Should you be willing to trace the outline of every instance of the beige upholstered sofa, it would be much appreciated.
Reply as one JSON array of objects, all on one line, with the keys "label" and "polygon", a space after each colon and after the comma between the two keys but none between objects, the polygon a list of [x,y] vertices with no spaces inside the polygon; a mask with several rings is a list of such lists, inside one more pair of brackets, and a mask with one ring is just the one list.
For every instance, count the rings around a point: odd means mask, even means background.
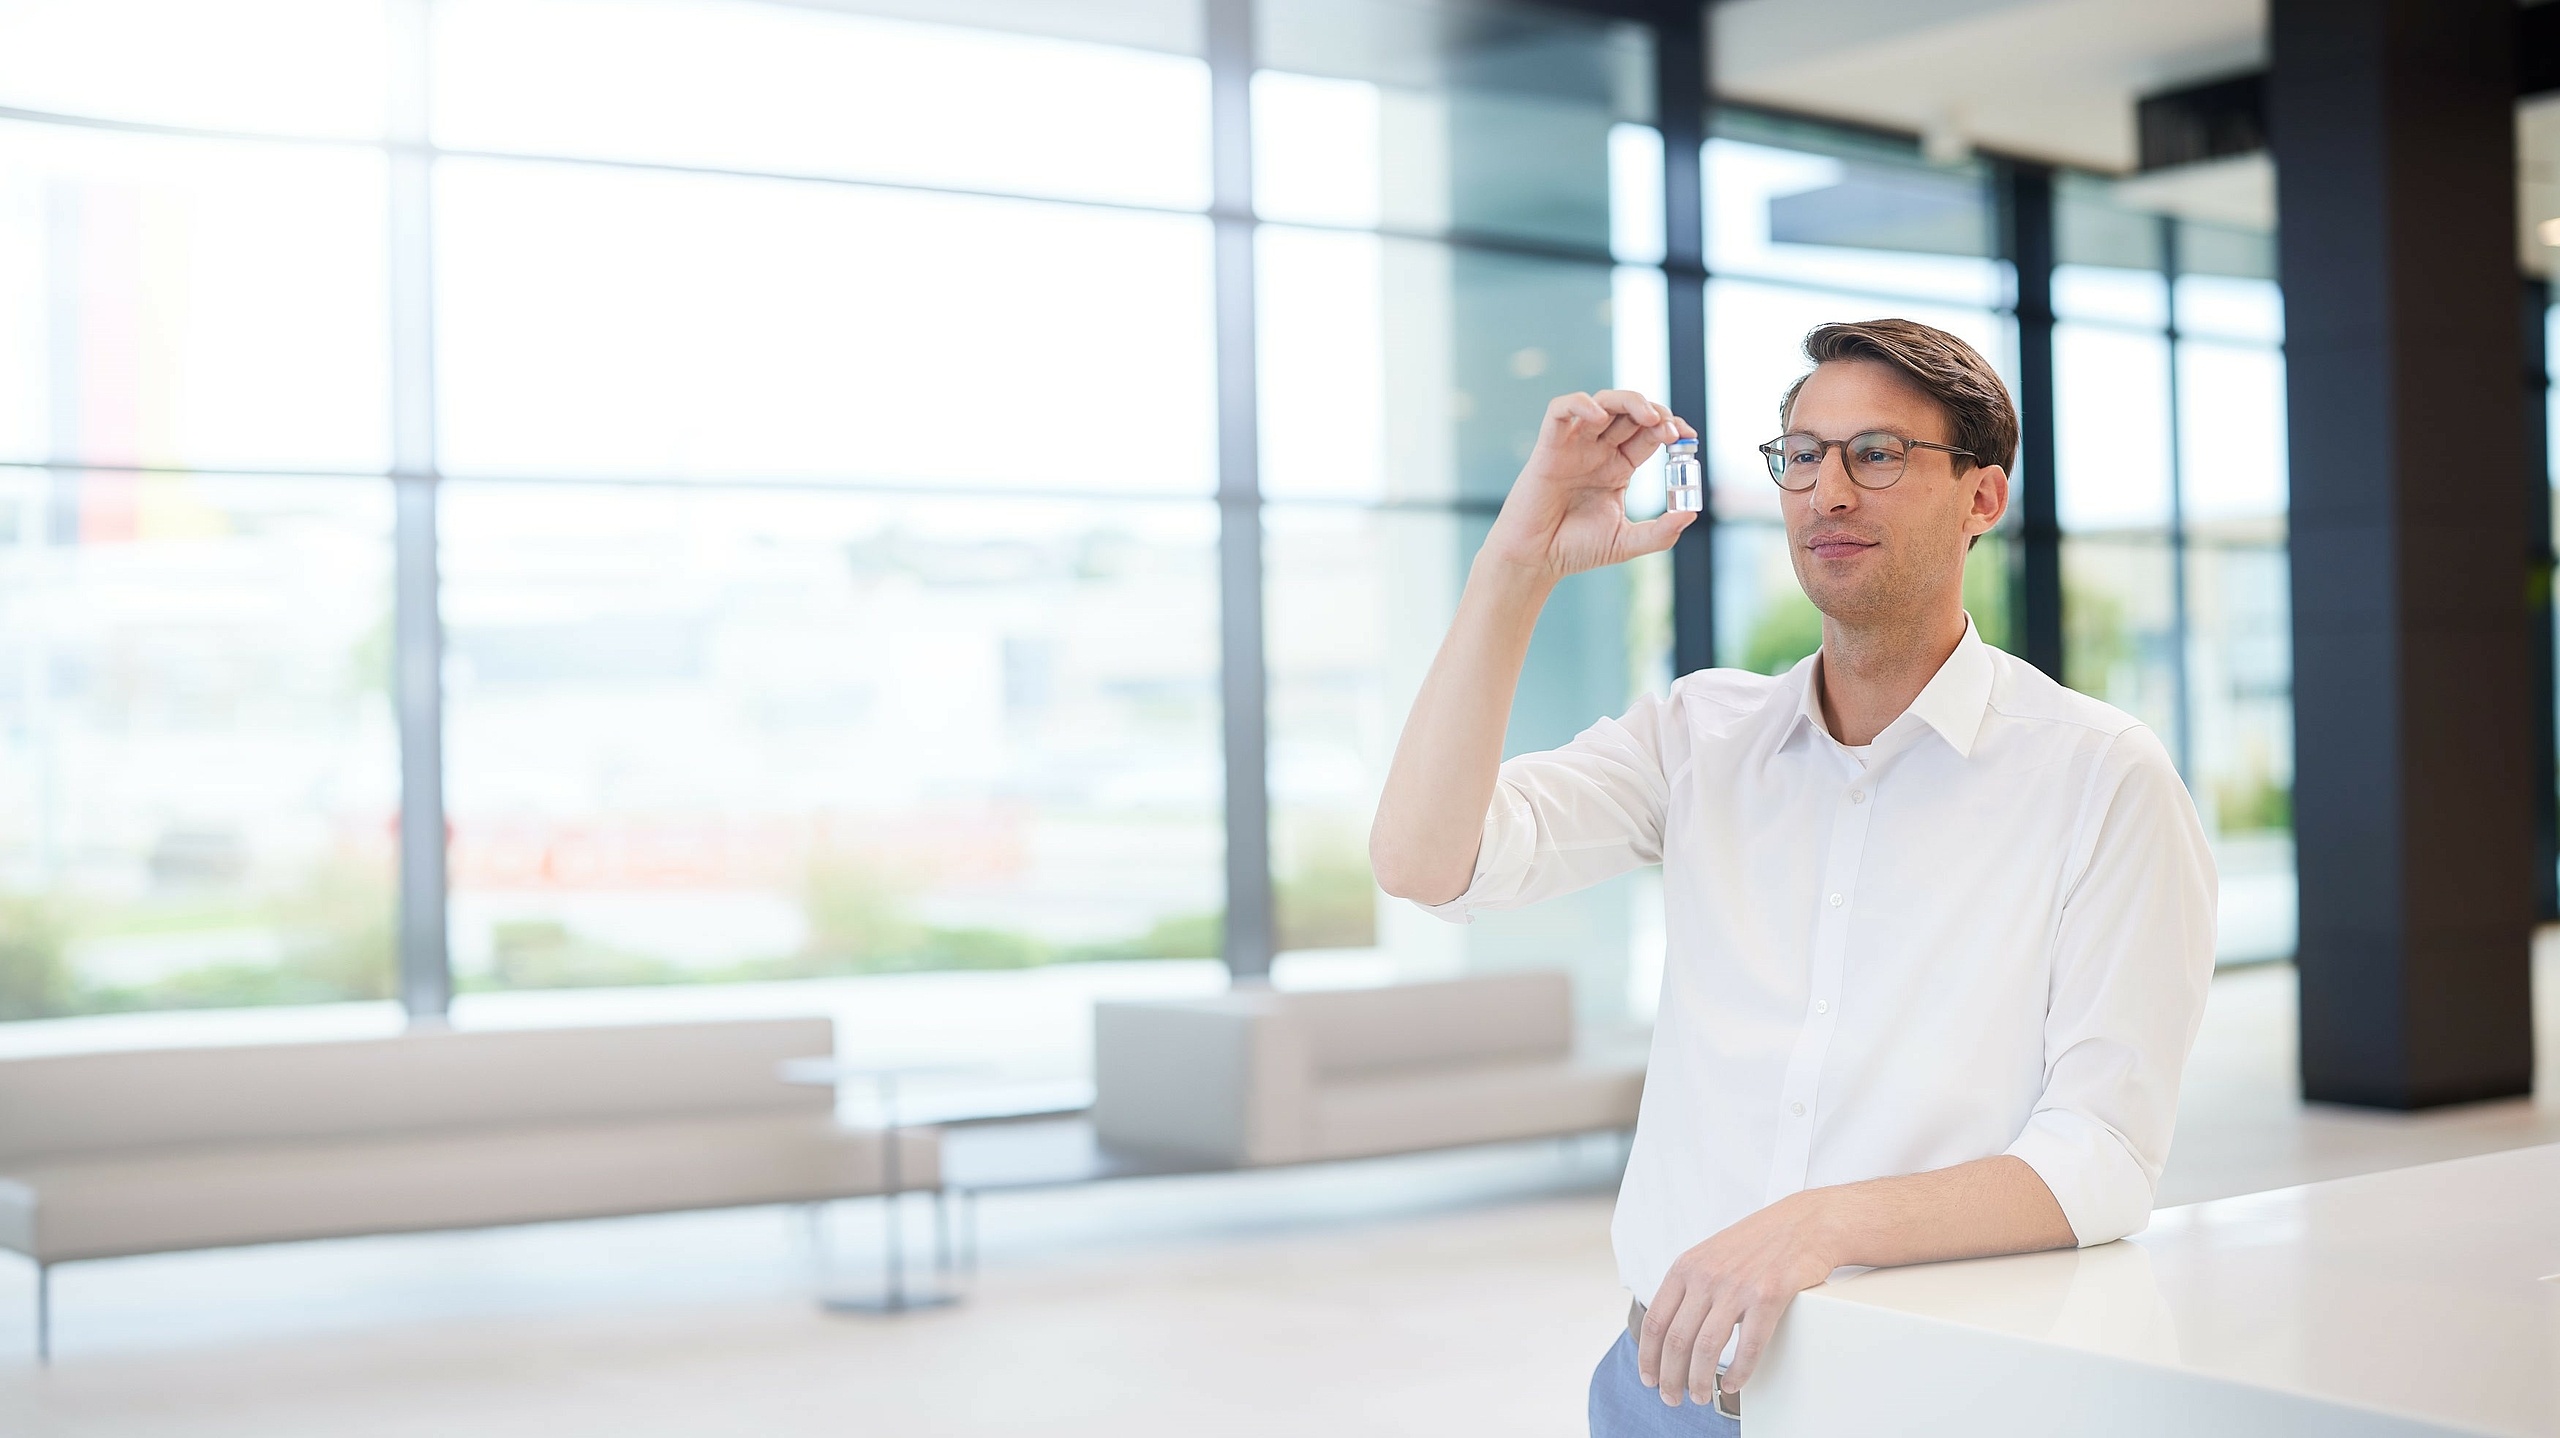
[{"label": "beige upholstered sofa", "polygon": [[[420,1032],[373,1040],[101,1053],[0,1060],[0,1244],[39,1263],[39,1344],[45,1333],[43,1268],[66,1261],[227,1245],[875,1195],[883,1190],[884,1151],[877,1132],[838,1123],[832,1090],[781,1083],[782,1061],[833,1053],[833,1021],[811,1018],[516,1031]],[[922,1128],[900,1134],[901,1190],[939,1188],[939,1134]]]},{"label": "beige upholstered sofa", "polygon": [[1523,972],[1368,989],[1304,992],[1244,989],[1197,1001],[1097,1003],[1095,1135],[1104,1145],[1245,1166],[1365,1156],[1634,1126],[1643,1077],[1641,1057],[1577,1054],[1569,977],[1561,972]]}]

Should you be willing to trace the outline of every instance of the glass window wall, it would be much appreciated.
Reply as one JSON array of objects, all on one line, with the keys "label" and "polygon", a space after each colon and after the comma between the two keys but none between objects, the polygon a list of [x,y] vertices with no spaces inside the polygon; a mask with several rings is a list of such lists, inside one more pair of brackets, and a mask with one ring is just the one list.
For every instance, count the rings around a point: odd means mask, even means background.
[{"label": "glass window wall", "polygon": [[1207,493],[1214,483],[1209,231],[1205,218],[780,180],[640,172],[550,163],[448,159],[438,166],[438,369],[442,465],[452,475],[607,475],[725,481],[788,478],[949,489],[991,504],[1045,491]]},{"label": "glass window wall", "polygon": [[[1480,25],[1438,8],[1295,0],[1258,6],[1265,67],[1255,78],[1258,322],[1272,836],[1281,983],[1361,982],[1523,966],[1571,968],[1585,1015],[1610,1020],[1651,1002],[1653,882],[1635,875],[1546,906],[1454,927],[1377,891],[1365,863],[1368,822],[1411,697],[1442,637],[1471,561],[1555,394],[1625,385],[1663,395],[1667,362],[1661,209],[1662,151],[1650,108],[1650,44],[1640,28],[1518,7]],[[1669,567],[1661,558],[1567,581],[1542,617],[1505,745],[1508,753],[1553,746],[1669,679]],[[1659,512],[1658,465],[1631,481],[1631,509]]]},{"label": "glass window wall", "polygon": [[444,530],[452,958],[463,990],[818,977],[941,968],[1016,968],[1074,959],[1217,956],[1221,891],[1214,511],[1206,503],[1021,501],[963,506],[834,490],[724,491],[455,482],[447,490]]},{"label": "glass window wall", "polygon": [[386,488],[355,478],[285,478],[20,468],[0,470],[0,1020],[137,1010],[378,999],[391,995],[397,756],[390,704],[390,503]]},{"label": "glass window wall", "polygon": [[2176,757],[2216,846],[2222,878],[2219,941],[2226,962],[2291,957],[2296,927],[2290,808],[2292,734],[2281,313],[2269,234],[2160,213],[2121,200],[2105,182],[2067,179],[2057,194],[2056,364],[2057,486],[2063,538],[2065,678],[2147,722]]},{"label": "glass window wall", "polygon": [[[1650,874],[1459,930],[1381,896],[1366,871],[1364,829],[1405,709],[1549,397],[1579,387],[1668,391],[1670,284],[1652,42],[1643,25],[1538,5],[1261,0],[1250,77],[1258,490],[1221,474],[1210,73],[1198,0],[984,7],[978,24],[749,0],[1,1],[0,449],[0,1016],[376,998],[393,993],[399,745],[389,674],[394,541],[422,544],[441,569],[450,961],[472,1021],[575,1020],[717,979],[769,1010],[850,1006],[844,986],[916,969],[1032,969],[1176,991],[1218,950],[1224,907],[1219,525],[1253,523],[1261,540],[1272,862],[1282,982],[1321,983],[1566,963],[1591,1018],[1645,1013],[1659,972],[1658,881]],[[2069,677],[2170,737],[2222,849],[2232,955],[2291,949],[2281,318],[2265,235],[2160,216],[2066,179],[2054,290]],[[1757,456],[1814,323],[1901,313],[1966,335],[2008,374],[2019,349],[1991,167],[1926,164],[1910,146],[1734,108],[1703,145],[1707,407],[1717,661],[1776,671],[1818,645]],[[1671,564],[1661,557],[1568,583],[1541,624],[1506,747],[1549,747],[1670,679]],[[1966,604],[1993,643],[2010,636],[2010,534],[1976,547]],[[1059,998],[1004,1039],[1072,1068],[1084,1011]],[[393,518],[393,470],[438,476],[439,530]],[[1636,515],[1660,506],[1652,468],[1630,490]]]}]

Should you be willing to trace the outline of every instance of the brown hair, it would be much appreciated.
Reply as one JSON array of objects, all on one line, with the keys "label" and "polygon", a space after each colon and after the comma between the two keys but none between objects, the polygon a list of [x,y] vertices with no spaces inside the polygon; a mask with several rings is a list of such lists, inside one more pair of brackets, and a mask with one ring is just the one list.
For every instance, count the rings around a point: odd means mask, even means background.
[{"label": "brown hair", "polygon": [[[1937,402],[1949,416],[1953,445],[1972,454],[1977,463],[2013,467],[2020,426],[2012,399],[1993,367],[1970,345],[1951,333],[1907,319],[1888,318],[1861,322],[1826,323],[1811,330],[1804,339],[1804,354],[1816,365],[1839,360],[1871,360],[1890,366]],[[1810,372],[1790,385],[1781,404],[1781,426],[1789,425],[1793,403]]]}]

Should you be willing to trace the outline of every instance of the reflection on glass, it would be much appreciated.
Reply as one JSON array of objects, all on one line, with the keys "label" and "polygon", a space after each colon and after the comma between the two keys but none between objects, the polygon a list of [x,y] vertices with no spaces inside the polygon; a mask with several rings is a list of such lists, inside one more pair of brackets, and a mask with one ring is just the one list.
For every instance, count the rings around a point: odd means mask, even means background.
[{"label": "reflection on glass", "polygon": [[388,461],[384,160],[371,150],[235,143],[0,122],[0,458],[228,468],[381,469]]},{"label": "reflection on glass", "polygon": [[354,138],[379,135],[384,119],[389,68],[384,6],[377,0],[91,0],[0,0],[0,104],[21,109],[171,125]]},{"label": "reflection on glass", "polygon": [[1090,958],[1204,957],[1218,953],[1222,899],[1214,509],[1203,503],[969,505],[836,494],[453,483],[443,514],[449,660],[447,784],[454,832],[452,947],[463,987],[531,988],[1032,965]]},{"label": "reflection on glass", "polygon": [[2121,196],[2122,182],[2065,172],[2054,181],[2056,258],[2059,266],[2080,266],[2160,273],[2166,253],[2161,217],[2152,211],[2126,202]]},{"label": "reflection on glass", "polygon": [[2190,543],[2187,555],[2190,625],[2185,676],[2190,687],[2188,779],[2209,833],[2214,837],[2221,879],[2220,956],[2229,961],[2286,958],[2294,953],[2296,920],[2291,829],[2292,732],[2288,555],[2280,543]]},{"label": "reflection on glass", "polygon": [[2271,279],[2182,272],[2175,284],[2176,321],[2183,335],[2215,337],[2274,345],[2283,339],[2281,292]]},{"label": "reflection on glass", "polygon": [[1721,522],[1713,529],[1714,558],[1716,657],[1719,666],[1778,674],[1820,647],[1822,620],[1797,584],[1783,528],[1775,518]]},{"label": "reflection on glass", "polygon": [[1667,239],[1663,208],[1665,183],[1663,143],[1660,131],[1648,125],[1622,123],[1612,127],[1609,137],[1609,164],[1611,199],[1610,245],[1613,257],[1626,264],[1659,265],[1666,257]]},{"label": "reflection on glass", "polygon": [[2159,335],[2059,322],[2054,329],[2057,512],[2066,534],[2131,529],[2162,532],[2171,520],[2169,365],[2167,340]]},{"label": "reflection on glass", "polygon": [[1704,454],[1717,513],[1724,518],[1776,518],[1779,493],[1756,446],[1784,431],[1779,407],[1788,387],[1811,366],[1802,352],[1805,334],[1821,323],[1898,316],[1945,329],[1976,347],[2006,379],[2014,374],[2014,321],[1987,311],[1716,278],[1707,284],[1709,413]]},{"label": "reflection on glass", "polygon": [[1255,7],[1257,59],[1268,69],[1254,80],[1258,211],[1269,219],[1528,239],[1608,255],[1615,223],[1630,224],[1625,195],[1642,183],[1642,141],[1618,127],[1652,125],[1652,45],[1645,27],[1520,5],[1376,4],[1371,0],[1270,0]]},{"label": "reflection on glass", "polygon": [[1204,493],[1212,487],[1213,374],[1209,228],[1206,219],[774,181],[621,172],[520,162],[446,161],[438,167],[438,333],[444,467],[452,473],[722,478],[823,477],[960,488],[994,499],[1037,488]]},{"label": "reflection on glass", "polygon": [[2289,957],[2296,947],[2291,822],[2291,701],[2284,534],[2287,504],[2281,316],[2269,233],[2171,218],[2122,199],[2142,185],[2065,177],[2057,187],[2056,359],[2058,482],[2064,549],[2065,672],[2069,683],[2141,717],[2174,753],[2215,843],[2222,876],[2218,950],[2226,962]]},{"label": "reflection on glass", "polygon": [[[1613,359],[1612,384],[1668,403],[1669,397],[1668,285],[1661,269],[1620,265],[1612,274]],[[1637,518],[1649,517],[1664,508],[1663,456],[1659,454],[1647,461],[1630,480],[1628,509]]]},{"label": "reflection on glass", "polygon": [[2179,732],[2179,657],[2176,651],[2173,556],[2165,538],[2113,537],[2066,538],[2062,546],[2065,682],[2071,687],[2120,708],[2150,726],[2174,753]]},{"label": "reflection on glass", "polygon": [[[865,179],[1202,209],[1209,200],[1208,71],[1191,55],[844,13],[843,8],[711,0],[442,0],[435,6],[434,107],[437,141],[449,148],[604,158]],[[1187,0],[1153,6],[1121,6],[1129,43],[1176,49],[1196,44],[1196,19]]]},{"label": "reflection on glass", "polygon": [[1983,307],[2004,301],[2007,271],[1992,256],[1993,208],[1986,172],[1978,165],[1936,168],[1892,147],[1862,144],[1795,124],[1727,113],[1704,151],[1707,265],[1715,273],[1802,282]]},{"label": "reflection on glass", "polygon": [[386,997],[392,988],[397,748],[389,701],[390,493],[380,481],[227,478],[0,469],[0,1020],[115,1010],[214,1007]]},{"label": "reflection on glass", "polygon": [[[1266,494],[1296,496],[1392,497],[1445,496],[1454,490],[1445,435],[1453,420],[1454,388],[1443,343],[1429,332],[1438,307],[1412,303],[1417,297],[1438,296],[1445,306],[1448,252],[1438,247],[1359,234],[1266,226],[1257,233],[1260,479]],[[1386,299],[1390,283],[1399,300],[1392,334]]]},{"label": "reflection on glass", "polygon": [[2124,325],[2156,330],[2166,325],[2169,310],[2168,287],[2161,272],[2090,265],[2059,264],[2052,275],[2052,303],[2059,320]]},{"label": "reflection on glass", "polygon": [[[1633,947],[1643,931],[1641,886],[1625,879],[1536,907],[1453,926],[1376,892],[1366,864],[1366,834],[1379,787],[1419,681],[1443,637],[1468,566],[1490,517],[1434,511],[1281,505],[1265,511],[1273,853],[1282,949],[1327,951],[1324,963],[1337,973],[1377,979],[1431,977],[1471,968],[1563,965],[1573,969],[1586,1015],[1619,1017],[1629,988]],[[1506,754],[1558,746],[1604,715],[1621,714],[1635,694],[1668,682],[1669,576],[1666,556],[1576,576],[1557,589],[1541,619],[1506,737]]]},{"label": "reflection on glass", "polygon": [[2192,534],[2204,529],[2227,536],[2245,532],[2261,537],[2281,531],[2288,505],[2283,357],[2273,348],[2182,339],[2178,347],[2182,504]]},{"label": "reflection on glass", "polygon": [[[1658,298],[1647,313],[1647,281],[1622,268],[1458,249],[1433,242],[1266,225],[1257,236],[1262,489],[1277,498],[1499,499],[1526,458],[1547,403],[1557,394],[1624,383],[1659,384],[1667,353]],[[1614,321],[1621,291],[1636,297],[1623,330]],[[1634,487],[1659,490],[1658,472]]]},{"label": "reflection on glass", "polygon": [[1383,220],[1382,151],[1389,142],[1382,128],[1380,86],[1361,80],[1265,71],[1252,77],[1255,209],[1265,219],[1324,225],[1375,227]]}]

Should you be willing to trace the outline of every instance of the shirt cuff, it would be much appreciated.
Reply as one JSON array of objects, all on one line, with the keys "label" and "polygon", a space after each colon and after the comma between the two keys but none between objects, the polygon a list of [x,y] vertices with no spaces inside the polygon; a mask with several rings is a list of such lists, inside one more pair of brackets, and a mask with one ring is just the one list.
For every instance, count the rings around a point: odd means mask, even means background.
[{"label": "shirt cuff", "polygon": [[1498,781],[1481,830],[1477,861],[1467,889],[1449,901],[1435,905],[1413,901],[1418,909],[1456,925],[1471,923],[1476,908],[1497,907],[1504,887],[1524,871],[1534,824],[1527,802],[1508,783]]},{"label": "shirt cuff", "polygon": [[2006,1153],[2028,1163],[2051,1191],[2071,1228],[2078,1246],[2087,1247],[2109,1242],[2144,1229],[2148,1225],[2154,1188],[2150,1177],[2114,1130],[2080,1112],[2050,1107],[2036,1112]]}]

